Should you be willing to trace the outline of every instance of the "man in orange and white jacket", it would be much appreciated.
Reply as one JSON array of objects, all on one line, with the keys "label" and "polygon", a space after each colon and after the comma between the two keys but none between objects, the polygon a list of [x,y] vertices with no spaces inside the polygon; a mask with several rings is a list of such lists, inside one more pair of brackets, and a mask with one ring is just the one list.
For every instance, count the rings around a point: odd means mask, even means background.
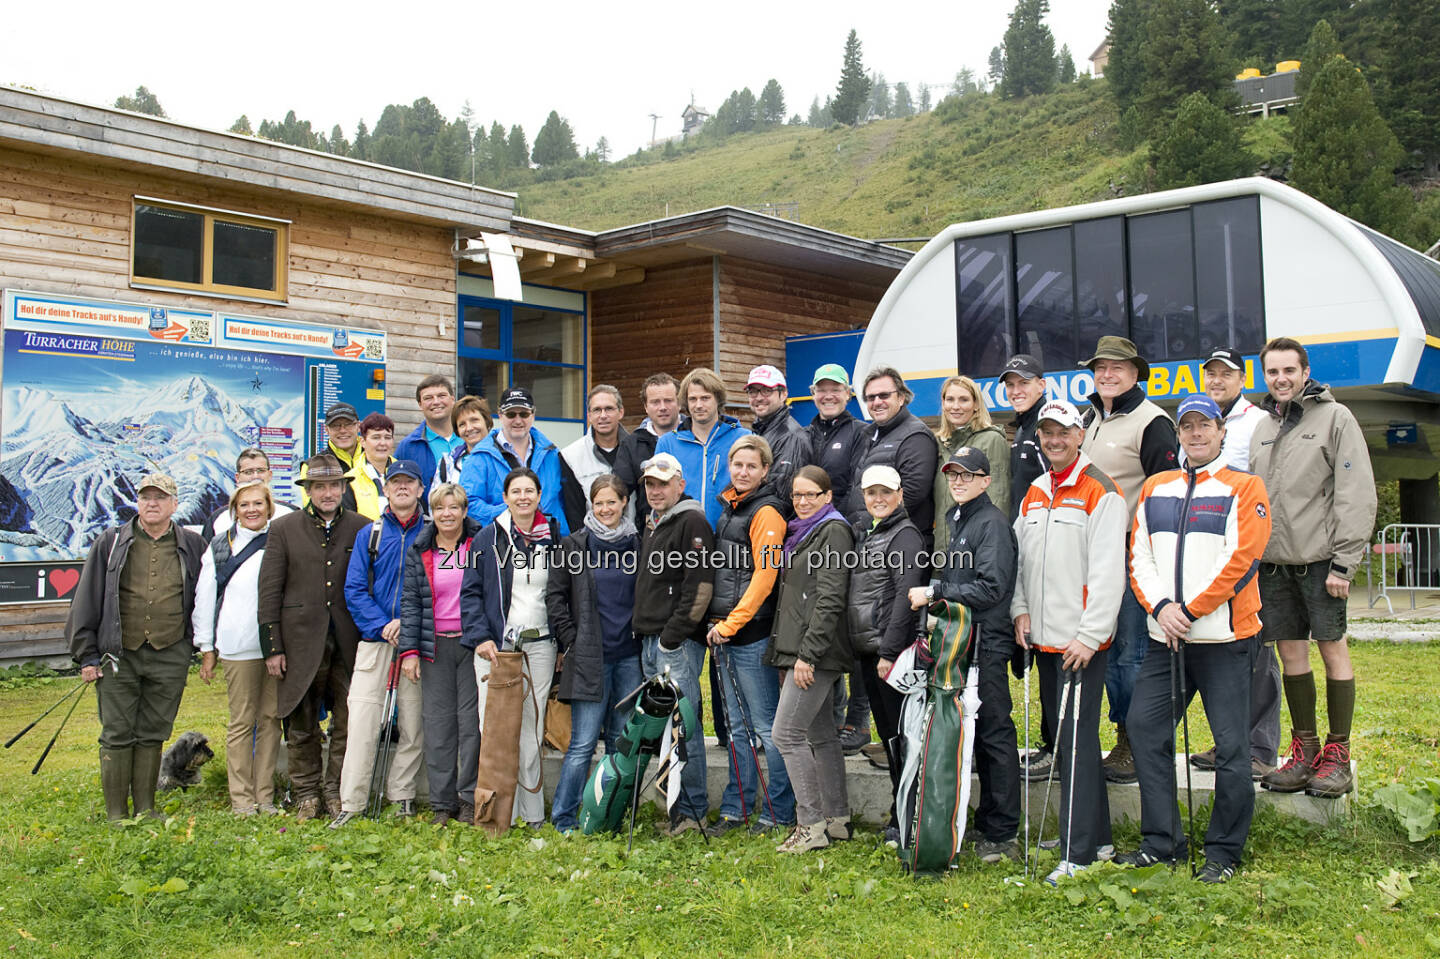
[{"label": "man in orange and white jacket", "polygon": [[[1167,650],[1151,647],[1138,678],[1128,717],[1141,793],[1142,847],[1119,860],[1142,866],[1186,857],[1188,849],[1178,813],[1174,758],[1174,729],[1194,694],[1200,692],[1216,743],[1215,802],[1205,842],[1205,865],[1198,878],[1207,883],[1226,882],[1240,863],[1253,814],[1254,796],[1249,759],[1250,677],[1260,646],[1260,597],[1256,574],[1271,531],[1270,506],[1262,479],[1228,467],[1220,456],[1225,436],[1225,418],[1212,397],[1194,394],[1178,408],[1179,438],[1186,454],[1187,468],[1157,474],[1144,483],[1133,527],[1131,577],[1135,593],[1149,614],[1149,636]],[[1181,700],[1172,688],[1172,667],[1179,666]]]}]

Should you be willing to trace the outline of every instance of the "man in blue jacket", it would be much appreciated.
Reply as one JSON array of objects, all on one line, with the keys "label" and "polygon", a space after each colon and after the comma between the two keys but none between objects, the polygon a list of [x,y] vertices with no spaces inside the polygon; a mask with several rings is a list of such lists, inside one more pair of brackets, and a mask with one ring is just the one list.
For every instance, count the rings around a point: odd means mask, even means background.
[{"label": "man in blue jacket", "polygon": [[418,507],[422,481],[420,466],[412,460],[397,460],[386,469],[385,490],[388,506],[379,519],[359,530],[350,556],[345,585],[346,604],[361,636],[347,699],[350,736],[341,777],[341,813],[331,822],[331,828],[340,828],[365,811],[380,729],[387,718],[382,708],[393,673],[398,695],[399,738],[386,790],[389,799],[399,801],[399,816],[414,816],[416,789],[423,751],[420,685],[400,675],[398,654],[404,561],[424,524]]},{"label": "man in blue jacket", "polygon": [[[423,486],[421,501],[423,510],[437,469],[447,454],[464,447],[464,443],[454,430],[451,413],[455,403],[454,390],[450,380],[442,374],[432,374],[423,378],[416,387],[416,400],[423,417],[422,422],[398,444],[394,452],[396,459],[413,461],[419,466]],[[459,477],[442,475],[439,482],[456,482]]]},{"label": "man in blue jacket", "polygon": [[702,504],[708,523],[713,530],[724,509],[724,503],[718,496],[729,484],[728,453],[734,442],[751,431],[740,426],[737,419],[722,414],[727,394],[723,383],[713,369],[697,368],[688,373],[681,382],[680,395],[684,417],[679,429],[662,436],[656,444],[656,455],[667,452],[679,462],[686,484],[685,492]]},{"label": "man in blue jacket", "polygon": [[498,409],[499,425],[467,455],[463,462],[459,482],[468,495],[468,514],[484,526],[491,522],[507,508],[503,498],[503,482],[506,475],[517,466],[527,466],[538,475],[541,488],[540,511],[558,528],[560,536],[568,535],[572,528],[564,509],[563,489],[566,483],[575,481],[557,446],[534,426],[535,406],[531,393],[522,387],[511,387],[502,395]]}]

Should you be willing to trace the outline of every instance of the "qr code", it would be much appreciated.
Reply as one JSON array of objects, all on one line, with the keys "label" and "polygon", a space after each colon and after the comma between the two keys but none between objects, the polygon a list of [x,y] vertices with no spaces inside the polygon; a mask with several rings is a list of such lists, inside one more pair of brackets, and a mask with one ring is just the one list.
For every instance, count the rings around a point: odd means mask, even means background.
[{"label": "qr code", "polygon": [[364,349],[364,358],[378,360],[383,359],[382,346],[382,341],[377,338],[373,338],[366,341]]},{"label": "qr code", "polygon": [[190,321],[189,339],[199,341],[204,341],[208,342],[211,338],[210,323],[210,319],[194,318]]}]

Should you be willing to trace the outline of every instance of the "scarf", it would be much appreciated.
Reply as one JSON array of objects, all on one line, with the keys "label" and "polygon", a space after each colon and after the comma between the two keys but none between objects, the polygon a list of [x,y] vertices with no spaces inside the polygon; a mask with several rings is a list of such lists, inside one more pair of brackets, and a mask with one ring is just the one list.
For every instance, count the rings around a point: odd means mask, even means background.
[{"label": "scarf", "polygon": [[535,514],[532,527],[527,531],[512,522],[512,528],[526,546],[532,549],[537,545],[549,541],[551,526],[544,514],[538,510]]},{"label": "scarf", "polygon": [[591,532],[598,540],[608,543],[614,543],[628,536],[638,536],[637,530],[633,521],[628,515],[624,516],[620,524],[614,529],[607,527],[595,517],[593,511],[587,511],[584,520],[585,528]]},{"label": "scarf", "polygon": [[789,521],[787,525],[787,536],[783,545],[784,556],[788,559],[797,547],[814,528],[827,519],[843,519],[832,503],[828,503],[823,509],[819,510],[806,519],[797,518]]}]

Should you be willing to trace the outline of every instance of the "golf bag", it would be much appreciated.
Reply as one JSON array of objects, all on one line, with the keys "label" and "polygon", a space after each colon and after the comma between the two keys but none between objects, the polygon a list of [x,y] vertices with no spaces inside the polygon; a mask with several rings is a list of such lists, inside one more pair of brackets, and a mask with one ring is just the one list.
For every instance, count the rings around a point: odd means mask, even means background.
[{"label": "golf bag", "polygon": [[[913,873],[941,873],[953,865],[965,833],[968,813],[975,723],[979,706],[977,665],[971,665],[976,628],[969,607],[938,600],[927,608],[928,634],[923,634],[903,656],[915,659],[904,667],[923,670],[924,686],[908,692],[901,713],[904,759],[896,801],[896,815],[900,832],[898,853],[904,866]],[[903,666],[897,659],[896,672]]]},{"label": "golf bag", "polygon": [[512,824],[516,790],[521,787],[533,793],[540,788],[539,782],[532,787],[519,783],[520,739],[524,708],[529,707],[537,712],[526,654],[516,650],[497,653],[497,661],[486,680],[489,685],[486,701],[474,799],[475,823],[492,836],[504,834]]},{"label": "golf bag", "polygon": [[699,727],[694,705],[682,696],[678,687],[668,676],[668,672],[651,678],[638,690],[634,708],[613,753],[608,752],[593,771],[585,787],[579,822],[582,832],[587,835],[603,831],[618,832],[627,812],[637,805],[642,778],[652,756],[663,755],[670,757],[668,801],[672,803],[679,790],[679,773],[684,764],[686,743]]}]

